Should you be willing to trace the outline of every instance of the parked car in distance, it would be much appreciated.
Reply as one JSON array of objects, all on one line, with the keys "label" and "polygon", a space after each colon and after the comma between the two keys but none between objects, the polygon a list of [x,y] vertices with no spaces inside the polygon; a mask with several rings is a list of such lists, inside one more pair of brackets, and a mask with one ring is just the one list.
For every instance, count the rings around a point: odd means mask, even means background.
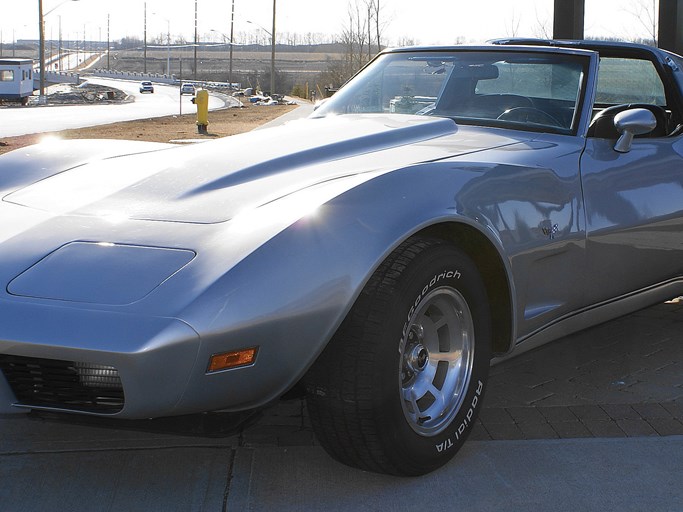
[{"label": "parked car in distance", "polygon": [[[481,410],[491,363],[557,338],[683,294],[683,57],[644,45],[611,42],[502,40],[487,45],[386,49],[305,120],[188,146],[116,140],[69,140],[23,148],[0,157],[0,415],[36,410],[108,420],[157,418],[222,410],[247,415],[295,392],[305,396],[312,426],[321,445],[334,459],[361,469],[398,475],[422,475],[448,462],[464,444]],[[188,82],[180,91],[195,92]]]},{"label": "parked car in distance", "polygon": [[195,85],[190,83],[185,83],[181,85],[180,92],[181,95],[189,94],[190,95],[194,95],[196,91]]},{"label": "parked car in distance", "polygon": [[139,89],[140,93],[154,93],[154,87],[151,81],[145,81],[141,82],[140,87]]}]

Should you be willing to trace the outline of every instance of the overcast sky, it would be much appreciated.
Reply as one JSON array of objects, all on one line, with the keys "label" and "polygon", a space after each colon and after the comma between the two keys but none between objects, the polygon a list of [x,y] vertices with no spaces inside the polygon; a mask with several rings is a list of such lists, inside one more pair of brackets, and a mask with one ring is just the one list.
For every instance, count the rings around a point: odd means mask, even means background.
[{"label": "overcast sky", "polygon": [[[538,37],[552,33],[553,0],[381,0],[386,42],[395,44],[402,39],[411,39],[420,44],[451,44],[461,40],[481,41],[495,37],[520,36]],[[143,5],[147,3],[147,31],[149,39],[166,32],[168,22],[172,36],[183,34],[187,40],[193,40],[195,0],[66,0],[43,0],[44,12],[55,10],[46,16],[46,37],[57,39],[60,19],[63,39],[82,38],[85,30],[87,40],[107,39],[107,15],[110,14],[110,39],[116,40],[126,36],[142,38],[144,22]],[[346,20],[349,0],[277,0],[276,33],[285,32],[339,34]],[[647,20],[635,16],[636,5],[652,4],[652,0],[586,0],[586,36],[647,37],[642,22]],[[38,0],[0,0],[0,5],[14,5],[13,9],[3,9],[0,24],[3,42],[10,42],[14,39],[34,39],[38,37]],[[245,22],[250,20],[270,30],[272,22],[272,0],[235,0],[235,32],[252,31],[256,27]],[[229,34],[231,0],[197,0],[199,34],[209,34],[211,29]]]}]

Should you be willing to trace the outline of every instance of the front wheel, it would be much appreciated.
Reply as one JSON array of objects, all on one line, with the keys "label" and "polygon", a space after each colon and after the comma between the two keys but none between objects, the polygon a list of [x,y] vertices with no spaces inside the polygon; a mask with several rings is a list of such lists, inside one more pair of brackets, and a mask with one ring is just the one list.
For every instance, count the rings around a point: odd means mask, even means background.
[{"label": "front wheel", "polygon": [[466,254],[444,241],[424,238],[411,238],[395,250],[373,275],[340,328],[306,377],[307,399],[311,420],[321,445],[340,462],[367,470],[400,475],[420,475],[436,469],[452,458],[465,441],[481,408],[491,354],[491,327],[490,312],[485,288],[474,264]]}]

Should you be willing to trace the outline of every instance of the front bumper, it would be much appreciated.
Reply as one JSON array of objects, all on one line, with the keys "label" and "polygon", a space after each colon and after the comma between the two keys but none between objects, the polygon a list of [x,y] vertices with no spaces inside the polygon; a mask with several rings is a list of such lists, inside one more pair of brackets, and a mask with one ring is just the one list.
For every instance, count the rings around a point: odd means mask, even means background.
[{"label": "front bumper", "polygon": [[[92,368],[110,367],[116,370],[124,395],[121,406],[107,409],[89,407],[80,403],[69,403],[68,399],[51,403],[44,398],[53,392],[45,389],[44,369],[36,369],[34,382],[26,384],[20,393],[13,392],[17,387],[16,375],[0,375],[0,414],[22,412],[28,408],[110,415],[128,418],[144,418],[174,414],[175,407],[182,397],[196,360],[199,344],[199,336],[190,326],[176,319],[140,316],[100,310],[88,310],[1,300],[0,305],[0,354],[5,360],[36,365],[35,361],[53,361],[58,363],[60,373],[71,362],[86,368],[85,375],[89,381],[79,387],[81,391],[100,379],[92,379]],[[30,366],[19,371],[21,379],[32,375]],[[55,379],[50,377],[48,385],[54,385]],[[32,396],[31,385],[36,390]],[[107,386],[113,385],[110,378]]]}]

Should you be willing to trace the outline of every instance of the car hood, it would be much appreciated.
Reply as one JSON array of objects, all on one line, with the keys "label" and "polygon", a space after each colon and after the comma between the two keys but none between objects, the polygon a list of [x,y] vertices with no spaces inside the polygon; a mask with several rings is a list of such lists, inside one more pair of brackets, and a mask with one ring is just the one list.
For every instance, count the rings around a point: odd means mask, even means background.
[{"label": "car hood", "polygon": [[3,197],[3,201],[58,215],[113,216],[131,219],[209,224],[227,221],[242,211],[268,203],[307,187],[345,177],[388,171],[427,161],[432,161],[519,142],[495,132],[459,127],[450,119],[397,115],[349,115],[296,121],[280,127],[257,131],[188,147],[167,147],[145,153],[105,158],[85,163],[69,161],[70,165],[60,169],[58,164],[39,180],[21,186]]}]

